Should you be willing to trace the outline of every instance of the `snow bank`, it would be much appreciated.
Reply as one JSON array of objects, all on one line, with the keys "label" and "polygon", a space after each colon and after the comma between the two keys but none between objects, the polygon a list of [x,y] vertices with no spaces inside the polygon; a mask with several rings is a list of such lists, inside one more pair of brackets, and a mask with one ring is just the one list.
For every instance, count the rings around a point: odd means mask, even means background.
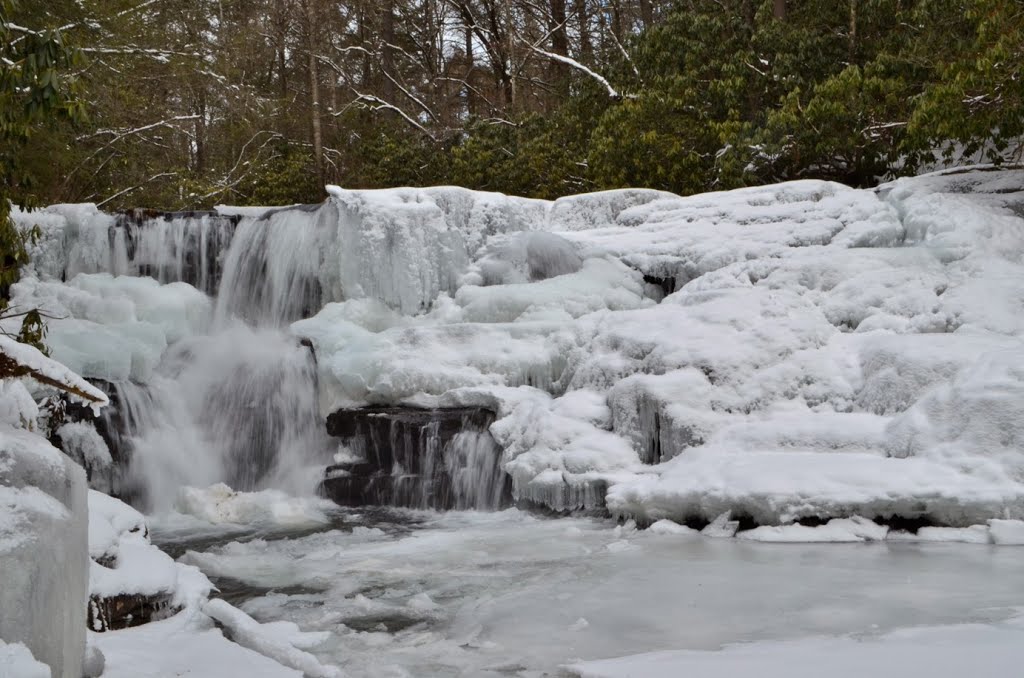
[{"label": "snow bank", "polygon": [[107,662],[102,678],[163,678],[174,675],[186,675],[196,678],[222,678],[236,675],[251,678],[302,678],[301,673],[227,639],[208,617],[198,612],[194,614],[182,613],[168,619],[111,633],[91,634],[90,642],[102,650]]},{"label": "snow bank", "polygon": [[[296,637],[297,627],[287,635],[281,633],[281,628],[262,625],[240,610],[223,600],[217,599],[209,601],[203,605],[203,612],[223,625],[229,632],[233,640],[243,646],[270,658],[284,666],[301,671],[306,678],[340,678],[345,674],[335,667],[323,665],[312,655],[296,647],[297,643],[307,646],[302,637]],[[317,639],[322,640],[327,634],[321,634]]]},{"label": "snow bank", "polygon": [[0,676],[12,678],[51,678],[52,673],[50,667],[37,661],[33,656],[30,650],[21,643],[13,643],[9,644],[0,639]]}]

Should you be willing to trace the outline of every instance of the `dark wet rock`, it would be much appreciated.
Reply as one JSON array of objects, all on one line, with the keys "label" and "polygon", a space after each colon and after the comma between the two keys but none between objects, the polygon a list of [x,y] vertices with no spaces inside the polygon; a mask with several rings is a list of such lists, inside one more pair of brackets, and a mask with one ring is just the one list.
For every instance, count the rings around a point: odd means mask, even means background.
[{"label": "dark wet rock", "polygon": [[321,490],[324,495],[345,506],[378,505],[444,509],[498,509],[511,504],[511,479],[500,468],[500,450],[487,430],[495,418],[494,413],[484,408],[421,409],[402,407],[368,407],[334,412],[327,420],[327,433],[341,439],[353,458],[327,468]]},{"label": "dark wet rock", "polygon": [[169,617],[179,611],[171,605],[172,593],[162,593],[155,595],[123,594],[105,598],[91,595],[88,605],[88,628],[96,632],[102,632],[130,628]]},{"label": "dark wet rock", "polygon": [[100,491],[130,503],[137,491],[130,486],[126,479],[130,460],[131,445],[129,435],[130,414],[125,411],[120,400],[118,389],[112,383],[97,379],[89,379],[91,383],[107,395],[109,404],[101,409],[99,416],[95,416],[91,408],[69,399],[63,395],[54,398],[46,404],[49,421],[47,435],[50,442],[56,447],[63,450],[63,442],[56,432],[63,424],[73,422],[91,423],[108,448],[112,461],[110,466],[100,469],[85,467],[90,488]]}]

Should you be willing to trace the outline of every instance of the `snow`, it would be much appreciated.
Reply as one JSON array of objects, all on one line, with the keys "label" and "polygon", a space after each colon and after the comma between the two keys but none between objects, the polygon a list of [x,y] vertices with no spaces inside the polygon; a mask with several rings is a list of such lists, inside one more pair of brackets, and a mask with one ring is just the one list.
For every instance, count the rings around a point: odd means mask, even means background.
[{"label": "snow", "polygon": [[225,638],[222,632],[204,615],[183,613],[171,618],[120,631],[91,634],[91,640],[105,655],[107,664],[102,678],[162,678],[179,675],[197,678],[220,678],[237,674],[249,678],[301,678],[302,672],[291,669]]},{"label": "snow", "polygon": [[0,676],[7,678],[51,678],[51,671],[50,667],[35,660],[30,650],[21,643],[7,643],[0,639]]},{"label": "snow", "polygon": [[895,530],[891,530],[886,536],[887,541],[918,542],[941,542],[987,544],[992,543],[989,527],[985,525],[974,525],[962,528],[931,527],[927,526],[919,528],[916,533]]},{"label": "snow", "polygon": [[[148,529],[143,516],[134,509],[120,501],[96,491],[89,490],[89,552],[93,559],[90,565],[89,585],[90,597],[106,598],[122,595],[137,595],[154,597],[167,596],[173,612],[182,608],[195,609],[206,599],[213,586],[197,568],[176,562],[156,546],[150,543]],[[108,559],[109,566],[95,562],[100,558]]]},{"label": "snow", "polygon": [[1019,515],[1024,509],[1024,486],[1005,476],[975,476],[946,463],[920,458],[898,459],[863,453],[825,454],[810,450],[759,452],[755,454],[706,447],[688,452],[664,464],[660,475],[648,474],[610,488],[607,501],[612,513],[654,519],[668,518],[682,522],[689,518],[711,519],[727,509],[750,517],[760,525],[784,524],[800,518],[822,518],[859,515],[866,518],[927,517],[949,526],[968,526],[1008,512]]},{"label": "snow", "polygon": [[[335,667],[323,665],[312,655],[296,647],[294,639],[281,637],[280,628],[266,629],[248,615],[222,600],[210,600],[202,606],[203,612],[223,625],[231,634],[234,641],[242,645],[274,660],[283,665],[300,671],[308,678],[341,678],[344,674]],[[323,635],[318,638],[323,640]]]},{"label": "snow", "polygon": [[990,533],[993,543],[997,544],[1012,545],[1024,545],[1024,521],[1019,520],[991,519],[988,523]]},{"label": "snow", "polygon": [[662,519],[651,524],[648,529],[652,534],[686,536],[693,536],[699,533],[698,531],[671,521]]},{"label": "snow", "polygon": [[908,629],[877,637],[812,638],[785,642],[767,642],[728,646],[717,652],[662,651],[619,658],[577,663],[566,667],[571,674],[580,678],[672,678],[685,675],[706,678],[761,675],[765,678],[810,678],[820,676],[823,666],[828,666],[828,675],[837,678],[856,678],[867,675],[883,678],[901,678],[912,667],[913,674],[938,678],[958,678],[965,675],[1012,675],[1024,658],[1024,618],[1017,617],[999,624],[976,624]]},{"label": "snow", "polygon": [[751,541],[800,543],[805,542],[860,542],[885,540],[889,528],[857,516],[849,519],[832,519],[823,525],[811,527],[797,524],[778,526],[761,526],[736,534],[737,538]]},{"label": "snow", "polygon": [[73,388],[85,396],[68,391],[69,397],[93,408],[95,412],[108,402],[107,396],[68,367],[44,355],[34,347],[17,341],[0,333],[0,352],[19,365],[45,378]]}]

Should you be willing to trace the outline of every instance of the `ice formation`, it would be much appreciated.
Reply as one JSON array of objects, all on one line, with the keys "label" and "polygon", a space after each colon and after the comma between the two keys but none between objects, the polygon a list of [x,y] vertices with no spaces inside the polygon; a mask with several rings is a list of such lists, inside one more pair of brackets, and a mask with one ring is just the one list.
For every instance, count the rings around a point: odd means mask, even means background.
[{"label": "ice formation", "polygon": [[[826,182],[803,181],[683,198],[655,191],[622,190],[544,202],[450,188],[350,191],[332,187],[324,204],[259,210],[220,208],[217,215],[183,215],[131,227],[88,206],[59,206],[17,219],[45,221],[36,274],[15,288],[26,303],[48,303],[67,318],[55,322],[53,353],[91,376],[108,379],[132,421],[137,482],[168,506],[182,484],[204,487],[221,480],[246,491],[280,484],[282,472],[330,464],[330,441],[303,437],[336,410],[378,406],[413,408],[484,407],[497,415],[490,429],[517,499],[560,509],[604,510],[643,522],[709,523],[728,510],[739,524],[774,526],[860,517],[956,528],[1024,518],[1024,459],[1021,455],[1020,359],[1024,332],[1024,171],[979,168],[900,180],[871,191]],[[97,341],[63,341],[60,322]],[[164,284],[117,275],[154,272]],[[162,242],[163,254],[142,254],[144,242]],[[305,470],[288,482],[316,484]],[[180,260],[212,273],[202,279]],[[127,259],[116,250],[124,231]]]},{"label": "ice formation", "polygon": [[38,661],[52,669],[53,675],[65,678],[80,678],[85,647],[85,605],[88,583],[86,481],[84,471],[37,433],[0,423],[0,569],[4,581],[0,589],[0,639],[9,643],[24,643]]}]

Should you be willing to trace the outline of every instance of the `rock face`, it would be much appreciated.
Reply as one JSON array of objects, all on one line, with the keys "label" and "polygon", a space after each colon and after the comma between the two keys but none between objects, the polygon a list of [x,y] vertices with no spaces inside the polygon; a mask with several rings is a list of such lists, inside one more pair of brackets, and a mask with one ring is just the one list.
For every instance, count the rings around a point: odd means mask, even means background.
[{"label": "rock face", "polygon": [[501,469],[501,452],[488,431],[495,418],[494,413],[483,408],[420,409],[403,407],[367,407],[333,412],[327,419],[327,433],[343,440],[339,463],[328,467],[321,488],[323,494],[342,505],[352,506],[374,504],[418,508],[495,510],[511,504],[511,480]]}]

